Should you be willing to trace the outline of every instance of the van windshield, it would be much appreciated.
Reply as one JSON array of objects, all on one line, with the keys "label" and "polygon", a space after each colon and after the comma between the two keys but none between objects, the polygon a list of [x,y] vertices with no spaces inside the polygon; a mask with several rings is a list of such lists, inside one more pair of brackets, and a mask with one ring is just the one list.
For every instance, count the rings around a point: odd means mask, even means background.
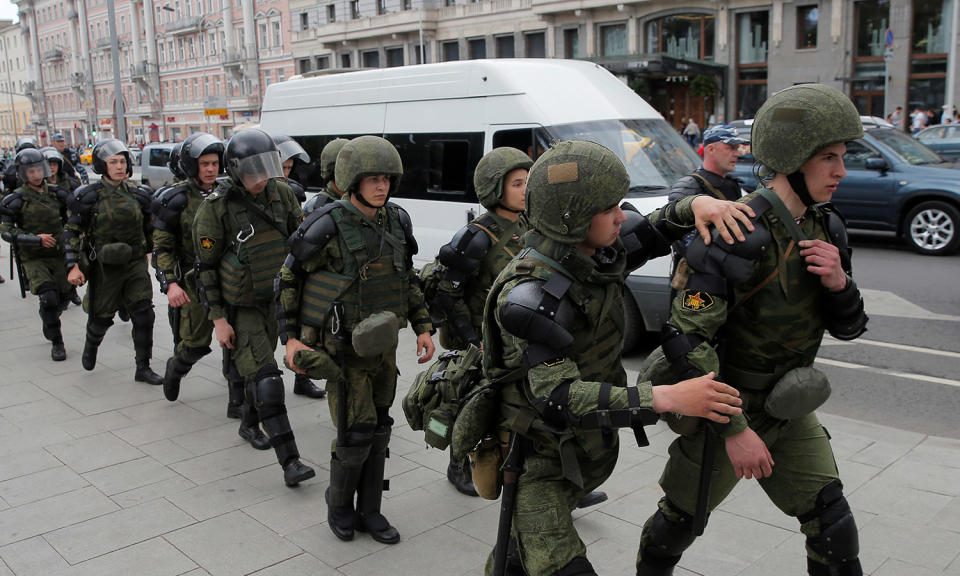
[{"label": "van windshield", "polygon": [[585,122],[545,127],[553,140],[586,140],[598,143],[613,151],[623,162],[630,178],[630,191],[626,197],[634,197],[647,194],[664,194],[677,179],[694,171],[699,165],[699,159],[695,152],[670,125],[661,119],[628,119]]}]

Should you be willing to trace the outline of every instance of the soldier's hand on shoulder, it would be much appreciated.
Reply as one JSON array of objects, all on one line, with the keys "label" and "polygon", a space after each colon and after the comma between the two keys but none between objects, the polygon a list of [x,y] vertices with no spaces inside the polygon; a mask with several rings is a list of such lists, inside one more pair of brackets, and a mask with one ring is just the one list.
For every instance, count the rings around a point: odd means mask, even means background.
[{"label": "soldier's hand on shoulder", "polygon": [[808,271],[816,275],[820,276],[822,285],[831,292],[840,292],[847,286],[847,277],[843,268],[839,250],[835,245],[817,239],[800,241],[800,256],[804,258]]},{"label": "soldier's hand on shoulder", "polygon": [[711,239],[710,226],[714,227],[728,244],[734,244],[734,237],[741,242],[746,239],[740,225],[751,231],[755,230],[750,218],[755,217],[753,209],[745,203],[721,200],[704,195],[700,195],[695,198],[692,203],[695,219],[695,225],[706,245],[710,244]]}]

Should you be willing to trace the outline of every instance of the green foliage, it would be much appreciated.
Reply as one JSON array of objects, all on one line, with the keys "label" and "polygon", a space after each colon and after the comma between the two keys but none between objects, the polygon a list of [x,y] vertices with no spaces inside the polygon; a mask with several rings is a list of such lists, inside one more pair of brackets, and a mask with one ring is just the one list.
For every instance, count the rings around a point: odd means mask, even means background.
[{"label": "green foliage", "polygon": [[713,77],[701,74],[694,77],[690,84],[690,93],[695,96],[704,97],[711,97],[716,95],[719,91]]}]

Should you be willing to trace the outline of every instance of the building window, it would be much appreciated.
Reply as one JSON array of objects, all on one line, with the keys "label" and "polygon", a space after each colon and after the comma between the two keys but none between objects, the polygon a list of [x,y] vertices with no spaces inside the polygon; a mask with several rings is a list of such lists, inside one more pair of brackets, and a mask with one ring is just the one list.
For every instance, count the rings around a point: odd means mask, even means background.
[{"label": "building window", "polygon": [[610,57],[625,56],[627,53],[627,35],[626,24],[614,24],[612,25],[603,25],[599,26],[600,46],[600,55],[603,57]]},{"label": "building window", "polygon": [[854,69],[851,97],[860,114],[884,116],[884,74],[885,66],[883,55],[885,48],[885,36],[889,23],[889,3],[885,0],[868,0],[854,3],[855,40]]},{"label": "building window", "polygon": [[499,36],[495,37],[496,58],[511,58],[515,57],[515,40],[513,35]]},{"label": "building window", "polygon": [[336,19],[336,8],[335,4],[328,4],[326,8],[327,20],[328,23],[333,23]]},{"label": "building window", "polygon": [[310,62],[309,58],[303,58],[297,60],[297,67],[298,73],[302,74],[306,73],[310,71]]},{"label": "building window", "polygon": [[459,60],[459,41],[450,41],[441,43],[441,49],[442,61],[455,61]]},{"label": "building window", "polygon": [[486,58],[486,42],[485,38],[468,39],[468,51],[469,59],[482,59]]},{"label": "building window", "polygon": [[309,14],[305,12],[299,14],[300,22],[300,30],[307,30],[309,26]]},{"label": "building window", "polygon": [[797,6],[797,49],[815,49],[817,46],[817,41],[819,10],[818,6],[814,5],[810,6]]},{"label": "building window", "polygon": [[944,104],[946,85],[950,30],[950,16],[952,12],[952,2],[958,0],[913,0],[913,25],[911,43],[911,60],[908,93],[908,106],[939,110]]},{"label": "building window", "polygon": [[399,67],[404,65],[403,47],[400,47],[385,48],[386,62],[387,67]]},{"label": "building window", "polygon": [[350,4],[351,18],[353,19],[357,19],[360,17],[359,4],[359,0],[350,0]]},{"label": "building window", "polygon": [[366,51],[361,53],[362,62],[362,66],[366,68],[380,68],[379,50],[372,50],[370,51]]},{"label": "building window", "polygon": [[670,56],[682,59],[713,61],[713,55],[715,32],[715,17],[711,14],[679,14],[665,17],[647,23],[646,28],[647,53],[664,53]]},{"label": "building window", "polygon": [[281,22],[278,18],[270,22],[270,24],[272,35],[272,46],[278,48],[282,47],[282,39]]},{"label": "building window", "polygon": [[265,87],[270,85],[271,81],[271,70],[265,70],[264,73],[264,85]]},{"label": "building window", "polygon": [[769,16],[767,10],[737,14],[737,95],[738,117],[752,117],[766,99],[767,77],[767,55]]},{"label": "building window", "polygon": [[412,0],[402,0],[402,4],[403,10],[408,10],[412,9]]},{"label": "building window", "polygon": [[387,10],[386,9],[385,0],[377,0],[376,3],[377,10],[377,14],[380,15],[386,14]]},{"label": "building window", "polygon": [[268,46],[269,38],[267,34],[267,22],[259,22],[257,29],[257,43],[259,49],[263,49]]},{"label": "building window", "polygon": [[545,32],[533,32],[524,35],[524,56],[528,58],[546,58],[545,41]]},{"label": "building window", "polygon": [[277,70],[278,82],[283,82],[285,79],[285,74],[284,69],[279,69]]},{"label": "building window", "polygon": [[341,68],[351,68],[351,56],[349,52],[341,53]]},{"label": "building window", "polygon": [[414,51],[415,55],[415,63],[420,64],[425,63],[426,55],[426,46],[422,44],[414,44],[412,47]]},{"label": "building window", "polygon": [[569,59],[577,58],[579,53],[579,29],[577,28],[563,30],[564,52],[564,58]]},{"label": "building window", "polygon": [[324,70],[330,67],[329,56],[319,56],[315,58],[315,65],[317,70]]}]

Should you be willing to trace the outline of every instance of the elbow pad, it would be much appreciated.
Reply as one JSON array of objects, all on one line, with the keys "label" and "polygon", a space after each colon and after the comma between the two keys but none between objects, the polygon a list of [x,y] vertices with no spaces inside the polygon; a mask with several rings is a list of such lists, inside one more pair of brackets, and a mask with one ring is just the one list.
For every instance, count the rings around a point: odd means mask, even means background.
[{"label": "elbow pad", "polygon": [[527,341],[527,347],[523,354],[526,368],[563,356],[565,351],[573,342],[572,330],[577,313],[572,303],[564,297],[572,281],[561,274],[555,274],[545,282],[537,280],[522,282],[511,289],[498,313],[499,320],[504,329],[511,334]]},{"label": "elbow pad", "polygon": [[848,277],[848,284],[841,292],[826,292],[823,297],[823,312],[827,330],[836,338],[842,340],[852,340],[863,334],[866,330],[866,326],[869,318],[865,313],[863,300],[853,279]]},{"label": "elbow pad", "polygon": [[82,186],[75,190],[70,200],[68,207],[71,212],[86,217],[97,202],[99,198],[99,193],[103,186],[100,182],[95,184]]},{"label": "elbow pad", "polygon": [[297,199],[301,204],[307,200],[306,196],[306,192],[304,186],[296,180],[288,177],[287,182]]},{"label": "elbow pad", "polygon": [[626,269],[630,271],[639,268],[652,258],[670,254],[671,242],[643,215],[632,205],[626,202],[620,205],[627,219],[621,226],[620,237],[626,252]]},{"label": "elbow pad", "polygon": [[151,211],[154,217],[154,227],[159,230],[175,230],[177,226],[178,220],[180,215],[186,206],[188,201],[186,190],[185,186],[177,186],[163,189],[161,189],[154,197],[151,204]]},{"label": "elbow pad", "polygon": [[403,208],[398,205],[391,203],[387,203],[391,206],[394,207],[398,210],[398,214],[404,236],[408,249],[408,257],[412,264],[412,257],[420,251],[416,240],[413,234],[413,228],[412,221],[408,212]]},{"label": "elbow pad", "polygon": [[688,362],[687,355],[705,339],[695,334],[685,334],[679,328],[667,322],[661,330],[661,346],[665,356],[678,380],[685,380],[699,376],[703,373]]},{"label": "elbow pad", "polygon": [[491,245],[491,241],[488,234],[476,227],[468,225],[459,230],[448,244],[444,245],[440,250],[438,259],[447,269],[444,279],[453,282],[462,282],[471,274],[478,269],[483,259],[486,255]]},{"label": "elbow pad", "polygon": [[[336,225],[333,217],[330,213],[338,204],[331,203],[311,213],[309,217],[301,223],[297,229],[290,237],[288,244],[290,248],[290,253],[296,260],[305,261],[325,246],[336,233]],[[287,266],[292,270],[297,271],[293,266]]]},{"label": "elbow pad", "polygon": [[37,247],[41,246],[42,241],[40,237],[37,235],[22,233],[15,234],[8,232],[4,232],[1,237],[10,244],[14,244],[21,247]]}]

